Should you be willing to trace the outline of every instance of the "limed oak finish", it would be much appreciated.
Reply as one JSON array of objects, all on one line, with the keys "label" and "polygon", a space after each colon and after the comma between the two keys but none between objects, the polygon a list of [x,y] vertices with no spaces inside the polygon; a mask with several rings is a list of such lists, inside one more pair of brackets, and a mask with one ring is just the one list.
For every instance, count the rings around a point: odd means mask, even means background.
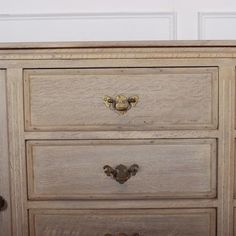
[{"label": "limed oak finish", "polygon": [[[179,139],[171,140],[158,139],[154,141],[146,140],[139,141],[135,140],[91,141],[27,141],[28,190],[30,199],[109,199],[125,199],[168,198],[212,198],[216,197],[216,140],[209,139],[191,140]],[[110,166],[115,167],[121,163],[127,166],[138,163],[139,167],[137,175],[129,180],[123,185],[116,182],[104,174],[103,166],[107,164]]]},{"label": "limed oak finish", "polygon": [[207,236],[211,236],[215,235],[215,211],[211,209],[203,210],[187,210],[189,209],[173,210],[166,209],[164,210],[102,210],[98,211],[90,210],[47,210],[43,211],[39,210],[30,210],[30,224],[32,236],[41,235],[49,236],[50,235],[55,235],[59,236],[64,235],[78,235],[85,236],[89,235],[93,236],[106,235],[119,235],[119,233],[124,233],[127,235],[150,235],[148,236],[164,235],[199,236],[197,235]]},{"label": "limed oak finish", "polygon": [[[218,124],[218,117],[217,113],[218,107],[218,73],[217,68],[152,68],[112,69],[109,68],[105,69],[51,69],[25,70],[24,78],[25,104],[25,124],[26,130],[46,130],[50,131],[65,130],[145,130],[168,129],[200,129],[205,128],[212,129],[216,129]],[[136,95],[140,98],[136,107],[126,114],[125,119],[115,113],[104,108],[103,96],[107,95],[114,97],[121,93],[129,96]]]},{"label": "limed oak finish", "polygon": [[161,42],[108,42],[0,44],[0,232],[0,236],[175,236],[236,236],[236,177],[235,173],[236,117],[235,113],[236,41],[203,41]]}]

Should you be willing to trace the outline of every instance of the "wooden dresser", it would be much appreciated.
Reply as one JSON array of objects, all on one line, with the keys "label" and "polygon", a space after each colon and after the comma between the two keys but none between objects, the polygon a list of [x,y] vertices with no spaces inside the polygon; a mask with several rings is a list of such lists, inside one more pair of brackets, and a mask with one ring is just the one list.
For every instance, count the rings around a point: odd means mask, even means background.
[{"label": "wooden dresser", "polygon": [[156,42],[106,42],[6,44],[0,44],[0,210],[0,236],[236,236],[236,182],[234,178],[235,148],[236,141],[235,116],[236,41],[158,41]]}]

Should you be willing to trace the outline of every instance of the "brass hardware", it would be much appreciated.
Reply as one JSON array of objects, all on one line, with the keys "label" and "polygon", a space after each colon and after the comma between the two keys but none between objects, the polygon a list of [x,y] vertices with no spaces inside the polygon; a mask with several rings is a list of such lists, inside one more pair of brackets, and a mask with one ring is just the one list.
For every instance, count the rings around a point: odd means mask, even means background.
[{"label": "brass hardware", "polygon": [[139,168],[140,167],[136,164],[131,165],[129,168],[121,164],[120,164],[114,169],[108,165],[106,165],[102,168],[104,169],[107,176],[110,176],[114,179],[121,184],[125,183],[131,176],[135,176]]},{"label": "brass hardware", "polygon": [[115,99],[112,98],[108,96],[105,96],[103,100],[104,100],[105,105],[112,110],[113,110],[120,114],[124,114],[132,107],[136,106],[137,102],[138,103],[139,98],[140,97],[136,96],[127,97],[123,95],[117,95]]},{"label": "brass hardware", "polygon": [[5,207],[6,203],[3,197],[1,195],[0,198],[0,211],[2,211]]},{"label": "brass hardware", "polygon": [[[116,236],[127,236],[129,235],[122,233],[120,233]],[[137,233],[135,233],[130,236],[139,236],[139,234]],[[103,236],[114,236],[111,234],[106,234]]]}]

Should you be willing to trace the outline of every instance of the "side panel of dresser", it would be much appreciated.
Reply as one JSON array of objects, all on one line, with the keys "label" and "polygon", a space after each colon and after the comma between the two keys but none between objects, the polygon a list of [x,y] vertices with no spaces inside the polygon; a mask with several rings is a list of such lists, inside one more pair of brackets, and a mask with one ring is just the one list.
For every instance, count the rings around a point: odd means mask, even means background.
[{"label": "side panel of dresser", "polygon": [[10,236],[11,234],[11,214],[10,193],[9,172],[8,149],[8,142],[7,119],[6,96],[6,70],[0,70],[0,196],[2,197],[1,201],[0,222],[0,235],[5,236]]}]

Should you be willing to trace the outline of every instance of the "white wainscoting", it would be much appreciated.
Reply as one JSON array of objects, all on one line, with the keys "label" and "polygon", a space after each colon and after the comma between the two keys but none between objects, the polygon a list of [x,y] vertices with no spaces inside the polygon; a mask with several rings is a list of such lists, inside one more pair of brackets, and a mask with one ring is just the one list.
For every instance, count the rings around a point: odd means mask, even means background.
[{"label": "white wainscoting", "polygon": [[[62,13],[58,14],[54,13],[26,14],[0,14],[0,42],[23,42],[56,41],[102,41],[149,40],[198,39],[206,40],[217,39],[236,39],[236,12],[197,12],[194,14],[185,16],[182,11],[179,10],[166,12],[133,12],[119,13],[115,12],[105,13]],[[179,18],[178,25],[176,19]]]},{"label": "white wainscoting", "polygon": [[0,36],[0,42],[15,42],[62,41],[81,41],[132,40],[171,40],[176,39],[176,14],[173,12],[153,12],[151,13],[100,13],[66,14],[11,14],[0,14],[0,27],[1,31]]},{"label": "white wainscoting", "polygon": [[217,39],[221,40],[228,39],[236,39],[236,12],[200,12],[198,18],[199,16],[198,31],[198,38],[201,39],[211,40],[212,39]]}]

